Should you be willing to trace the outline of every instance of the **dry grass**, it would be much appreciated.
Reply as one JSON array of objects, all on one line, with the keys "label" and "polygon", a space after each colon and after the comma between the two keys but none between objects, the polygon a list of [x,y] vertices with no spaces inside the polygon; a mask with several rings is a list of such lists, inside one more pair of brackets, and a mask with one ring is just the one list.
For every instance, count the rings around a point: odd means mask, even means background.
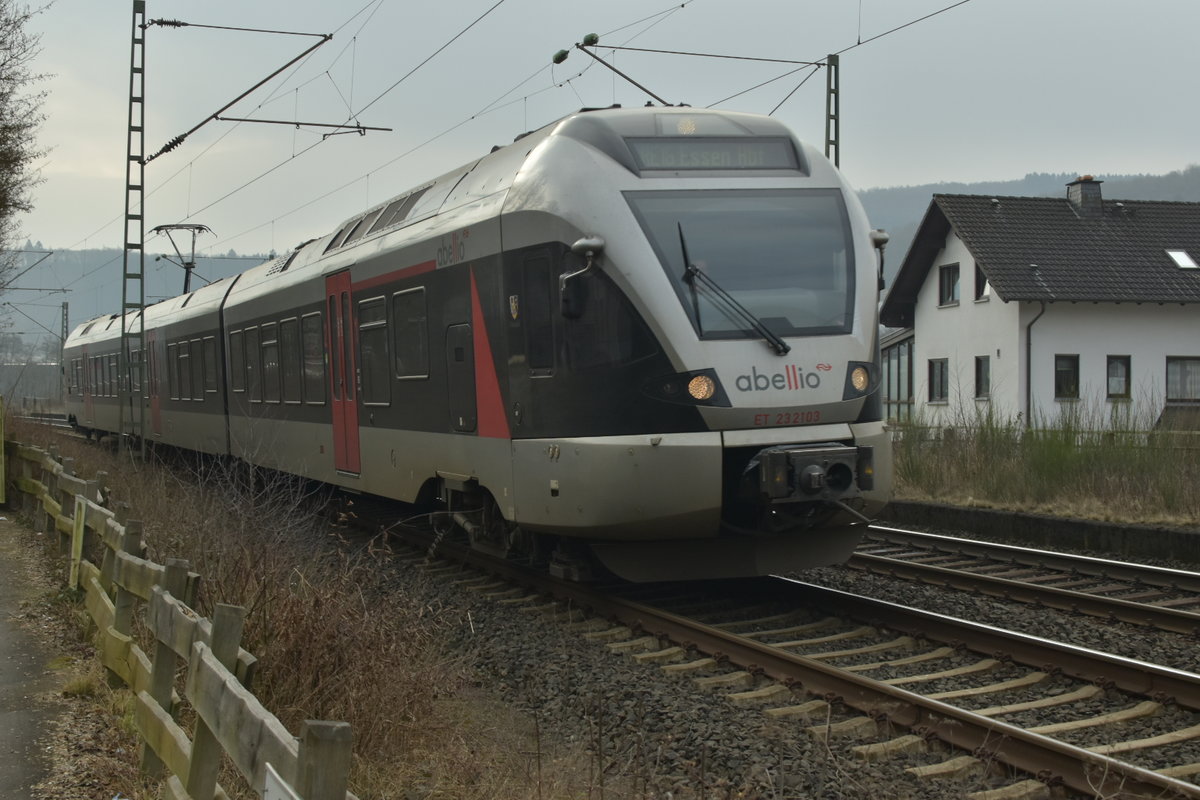
[{"label": "dry grass", "polygon": [[1123,420],[1068,418],[1055,420],[1057,427],[1024,428],[1019,422],[982,417],[960,421],[951,427],[931,428],[918,422],[898,426],[895,450],[897,498],[927,500],[969,506],[1008,509],[1125,523],[1200,526],[1200,495],[1193,490],[1200,478],[1200,438],[1193,433],[1158,431]]},{"label": "dry grass", "polygon": [[[444,609],[432,608],[386,585],[387,543],[352,546],[341,540],[320,513],[327,491],[281,476],[249,472],[243,465],[196,460],[138,465],[102,446],[54,438],[44,427],[19,423],[11,438],[41,446],[53,446],[73,460],[77,475],[92,476],[104,470],[113,497],[130,502],[132,518],[141,520],[150,559],[185,558],[203,578],[195,609],[209,618],[218,602],[246,608],[243,646],[259,658],[254,694],[294,733],[307,718],[349,721],[355,736],[352,788],[363,800],[412,797],[507,798],[587,796],[586,781],[571,777],[588,774],[587,758],[559,754],[538,739],[532,721],[496,705],[473,690],[469,654],[452,653],[443,646],[444,633],[460,622]],[[101,679],[89,674],[72,680],[71,695],[105,707],[107,716],[124,728],[131,717]],[[221,784],[233,790],[238,782],[226,774]]]}]

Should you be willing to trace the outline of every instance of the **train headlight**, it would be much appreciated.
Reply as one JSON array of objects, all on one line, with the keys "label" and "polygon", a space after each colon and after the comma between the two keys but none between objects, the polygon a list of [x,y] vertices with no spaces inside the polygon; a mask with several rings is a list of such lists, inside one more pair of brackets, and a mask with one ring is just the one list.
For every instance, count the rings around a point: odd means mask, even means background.
[{"label": "train headlight", "polygon": [[706,401],[712,399],[716,392],[716,383],[710,376],[703,374],[693,376],[688,384],[688,393],[694,399],[700,401]]},{"label": "train headlight", "polygon": [[877,364],[869,362],[848,362],[843,394],[843,400],[851,400],[858,399],[870,394],[878,389],[880,385],[880,370]]},{"label": "train headlight", "polygon": [[855,366],[851,372],[850,377],[851,385],[859,392],[865,392],[870,384],[868,371],[862,366]]},{"label": "train headlight", "polygon": [[704,369],[659,376],[648,381],[641,386],[644,394],[657,400],[684,405],[698,405],[730,408],[731,404],[714,369]]}]

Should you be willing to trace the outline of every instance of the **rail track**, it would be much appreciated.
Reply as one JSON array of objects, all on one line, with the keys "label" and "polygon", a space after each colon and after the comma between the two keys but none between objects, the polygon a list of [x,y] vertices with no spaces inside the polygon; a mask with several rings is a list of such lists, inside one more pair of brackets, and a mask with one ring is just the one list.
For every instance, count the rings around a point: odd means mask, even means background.
[{"label": "rail track", "polygon": [[868,572],[1022,602],[1195,636],[1200,640],[1200,573],[1143,564],[1124,562],[886,527],[875,525],[846,566]]},{"label": "rail track", "polygon": [[560,582],[535,570],[488,557],[431,534],[415,534],[415,546],[480,570],[481,577],[459,577],[464,585],[488,588],[498,600],[572,621],[572,630],[648,665],[691,678],[706,689],[727,694],[731,703],[762,705],[764,715],[806,726],[813,737],[859,737],[854,753],[865,761],[917,754],[916,774],[932,779],[1005,765],[1040,787],[1059,785],[1086,796],[1200,797],[1200,676],[783,578],[707,585],[591,586]]}]

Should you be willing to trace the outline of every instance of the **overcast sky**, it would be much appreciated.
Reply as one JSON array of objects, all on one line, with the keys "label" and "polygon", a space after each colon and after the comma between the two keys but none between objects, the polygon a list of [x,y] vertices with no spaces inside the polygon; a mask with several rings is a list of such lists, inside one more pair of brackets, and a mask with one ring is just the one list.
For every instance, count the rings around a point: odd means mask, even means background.
[{"label": "overcast sky", "polygon": [[[582,106],[643,105],[649,97],[576,49],[560,67],[550,57],[593,31],[601,35],[599,54],[668,102],[773,114],[818,146],[824,136],[825,74],[796,65],[605,50],[604,45],[806,61],[841,50],[841,166],[857,188],[949,181],[1003,180],[1034,172],[1163,173],[1200,162],[1200,106],[1194,99],[1200,68],[1200,2],[1190,0],[970,0],[950,8],[954,0],[605,0],[454,0],[443,2],[272,0],[147,0],[147,17],[203,24],[334,34],[332,41],[225,113],[229,116],[333,124],[354,117],[360,124],[394,130],[322,137],[320,129],[213,121],[146,167],[147,224],[202,222],[217,233],[199,241],[209,253],[283,251],[330,230],[347,217]],[[120,247],[129,76],[131,1],[57,0],[35,23],[44,47],[37,68],[50,75],[42,144],[50,149],[24,233],[52,248]],[[146,32],[146,154],[188,130],[316,41],[312,38],[157,25]],[[738,93],[798,69],[753,91]]]}]

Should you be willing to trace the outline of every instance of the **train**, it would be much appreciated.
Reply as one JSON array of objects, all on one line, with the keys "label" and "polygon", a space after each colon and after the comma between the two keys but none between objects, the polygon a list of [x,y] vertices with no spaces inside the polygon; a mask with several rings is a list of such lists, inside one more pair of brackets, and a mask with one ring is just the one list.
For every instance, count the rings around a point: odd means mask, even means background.
[{"label": "train", "polygon": [[626,108],[582,109],[341,222],[333,231],[241,273],[130,313],[124,325],[144,332],[121,360],[121,315],[103,315],[74,327],[64,345],[64,394],[71,424],[90,435],[140,435],[149,443],[231,458],[364,494],[416,504],[487,552],[538,559],[555,573],[583,580],[612,575],[633,582],[744,577],[806,569],[846,560],[889,497],[892,475],[890,440],[882,416],[878,316],[885,234],[872,230],[853,189],[825,156],[770,116],[673,106]]}]

